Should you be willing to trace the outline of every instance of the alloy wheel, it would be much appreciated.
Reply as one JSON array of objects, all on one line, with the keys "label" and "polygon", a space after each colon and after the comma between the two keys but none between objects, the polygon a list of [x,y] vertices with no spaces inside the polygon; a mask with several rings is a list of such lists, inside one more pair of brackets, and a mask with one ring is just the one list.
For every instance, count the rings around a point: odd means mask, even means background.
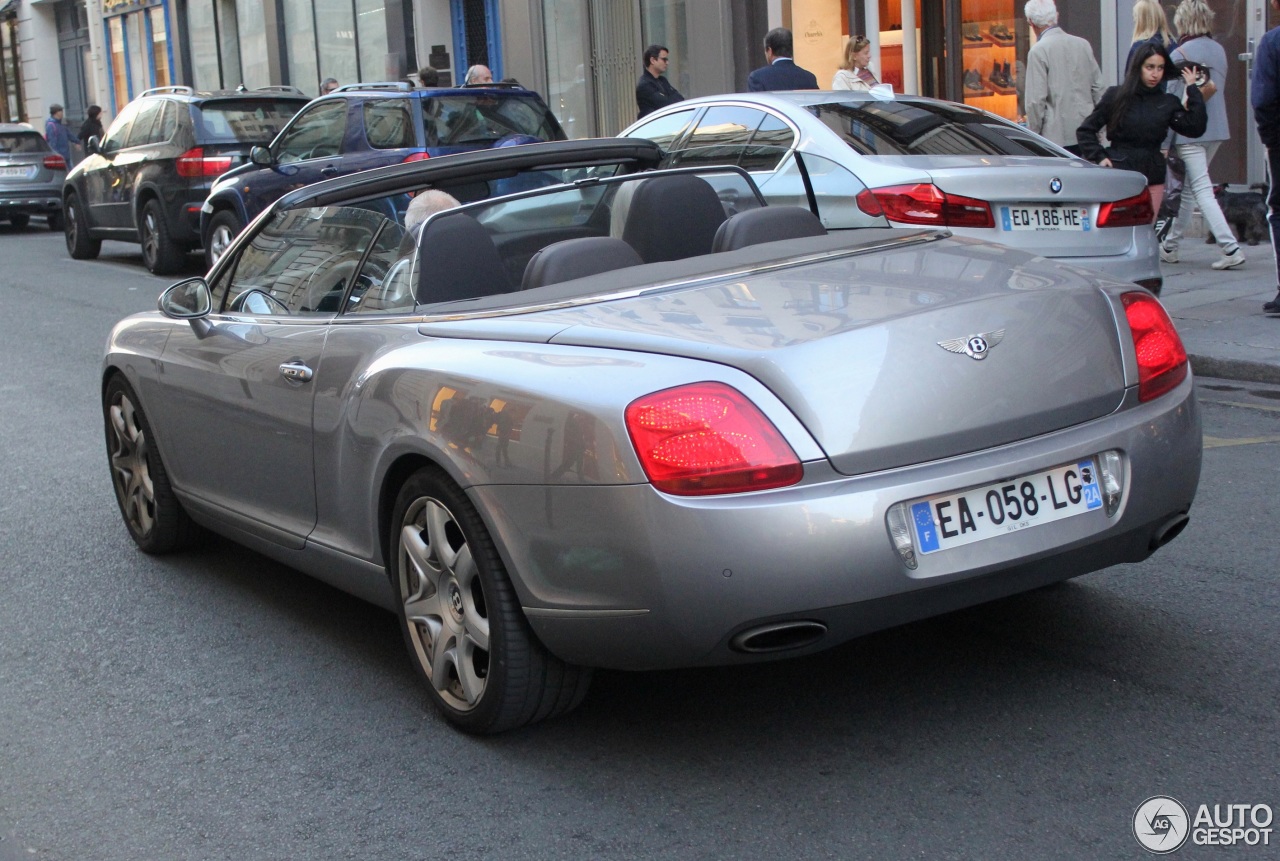
[{"label": "alloy wheel", "polygon": [[150,534],[156,522],[155,492],[148,460],[149,446],[146,434],[132,400],[124,392],[117,392],[109,406],[109,420],[111,449],[109,453],[113,482],[127,522],[137,535],[144,537]]},{"label": "alloy wheel", "polygon": [[224,254],[234,238],[234,234],[226,224],[218,224],[211,230],[209,245],[209,260],[210,264],[217,261]]},{"label": "alloy wheel", "polygon": [[148,269],[152,269],[159,258],[160,250],[160,241],[156,215],[151,207],[147,207],[143,214],[141,229],[141,240],[143,257]]},{"label": "alloy wheel", "polygon": [[447,507],[435,498],[423,497],[410,504],[402,521],[398,582],[410,643],[431,685],[445,702],[462,712],[474,709],[484,695],[489,675],[490,621],[479,571],[462,527]]}]

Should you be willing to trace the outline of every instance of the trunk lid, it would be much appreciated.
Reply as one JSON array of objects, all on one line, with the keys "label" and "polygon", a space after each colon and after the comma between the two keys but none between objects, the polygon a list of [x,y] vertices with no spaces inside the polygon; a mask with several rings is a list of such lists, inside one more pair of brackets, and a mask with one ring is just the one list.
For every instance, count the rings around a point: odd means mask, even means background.
[{"label": "trunk lid", "polygon": [[[1100,203],[1121,200],[1141,193],[1146,185],[1145,177],[1135,172],[1098,168],[1083,162],[1054,158],[1037,158],[966,156],[947,158],[934,157],[929,172],[935,185],[944,192],[984,200],[991,204],[998,240],[1034,254],[1053,257],[1098,256],[1127,253],[1133,242],[1133,227],[1097,228]],[[1017,229],[1017,223],[1045,208],[1081,208],[1085,211],[1083,229]],[[998,179],[993,182],[991,167],[993,159],[1000,163]]]},{"label": "trunk lid", "polygon": [[[550,342],[686,356],[737,367],[767,385],[801,420],[842,474],[858,474],[951,456],[1040,435],[1106,415],[1121,404],[1125,380],[1119,332],[1111,303],[1088,274],[994,245],[953,239],[913,244],[874,254],[858,254],[648,295],[535,314],[522,319],[560,328]],[[973,336],[984,337],[988,350],[980,361],[964,351]]]}]

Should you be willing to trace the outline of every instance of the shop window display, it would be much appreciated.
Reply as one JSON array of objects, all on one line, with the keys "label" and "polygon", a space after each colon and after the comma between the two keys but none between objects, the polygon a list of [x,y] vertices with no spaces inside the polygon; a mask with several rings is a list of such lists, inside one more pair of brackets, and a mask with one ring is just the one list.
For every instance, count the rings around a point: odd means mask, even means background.
[{"label": "shop window display", "polygon": [[[1029,41],[1026,21],[1016,13],[1018,3],[1013,0],[962,0],[960,7],[961,28],[958,33],[947,31],[945,37],[946,50],[959,55],[959,80],[952,98],[1016,121],[1024,117],[1019,95]],[[901,0],[879,0],[881,29],[880,36],[881,81],[892,85],[896,92],[904,92]],[[944,27],[945,21],[934,21],[925,16],[916,0],[916,20],[919,28]],[[925,53],[917,32],[917,53],[922,66],[933,61]],[[947,63],[945,58],[938,58],[940,67]]]}]

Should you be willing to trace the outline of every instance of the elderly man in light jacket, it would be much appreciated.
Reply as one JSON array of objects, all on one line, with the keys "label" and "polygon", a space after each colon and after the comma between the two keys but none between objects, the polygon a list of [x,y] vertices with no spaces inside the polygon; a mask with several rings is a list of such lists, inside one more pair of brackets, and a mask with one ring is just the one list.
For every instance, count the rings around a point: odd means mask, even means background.
[{"label": "elderly man in light jacket", "polygon": [[1082,38],[1070,35],[1058,27],[1058,12],[1053,0],[1028,0],[1024,8],[1026,18],[1037,35],[1037,41],[1026,57],[1024,101],[1027,124],[1031,130],[1078,154],[1076,130],[1093,109],[1104,90],[1102,74],[1089,43]]}]

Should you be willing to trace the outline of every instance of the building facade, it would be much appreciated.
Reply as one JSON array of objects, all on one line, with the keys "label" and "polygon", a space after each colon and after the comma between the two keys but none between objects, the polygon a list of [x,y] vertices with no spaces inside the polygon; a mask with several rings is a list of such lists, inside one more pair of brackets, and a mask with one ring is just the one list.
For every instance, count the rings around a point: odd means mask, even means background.
[{"label": "building facade", "polygon": [[[872,41],[873,70],[896,90],[961,101],[1015,120],[1025,112],[1018,94],[1025,58],[1034,38],[1023,14],[1024,0],[265,0],[0,0],[0,119],[42,123],[52,102],[66,105],[66,121],[77,128],[91,102],[104,106],[106,120],[144,89],[179,84],[205,89],[291,85],[313,95],[327,76],[340,81],[401,80],[428,62],[456,82],[473,63],[489,65],[496,79],[512,77],[543,94],[571,137],[615,134],[635,119],[634,89],[645,45],[664,44],[672,55],[667,77],[686,97],[745,90],[747,73],[764,63],[762,39],[770,27],[787,26],[794,32],[796,60],[826,85],[839,65],[846,38],[863,33]],[[1266,169],[1248,105],[1248,59],[1253,43],[1278,20],[1266,0],[1208,0],[1217,17],[1215,34],[1233,62],[1224,94],[1233,136],[1213,165],[1216,179],[1237,183],[1263,181]],[[1061,26],[1093,43],[1107,83],[1117,82],[1132,32],[1131,0],[1060,3]],[[1171,16],[1176,2],[1164,3]]]}]

